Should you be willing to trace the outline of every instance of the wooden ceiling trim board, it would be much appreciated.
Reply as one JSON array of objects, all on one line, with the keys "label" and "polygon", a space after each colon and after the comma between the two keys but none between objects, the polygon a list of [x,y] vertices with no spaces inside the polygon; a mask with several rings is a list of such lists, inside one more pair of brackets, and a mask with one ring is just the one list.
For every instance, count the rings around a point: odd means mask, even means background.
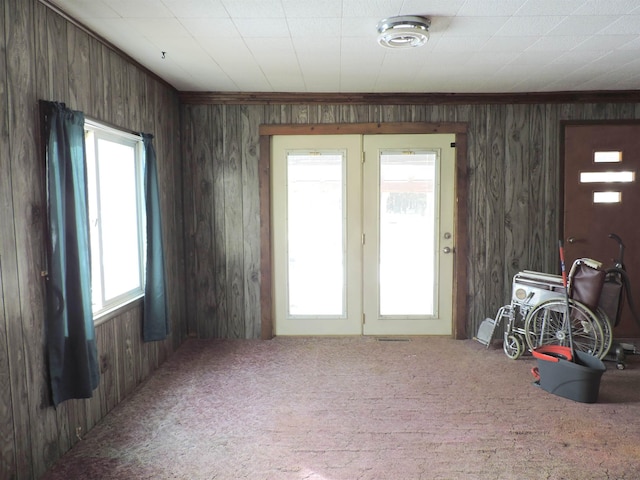
[{"label": "wooden ceiling trim board", "polygon": [[640,90],[614,90],[610,91],[575,91],[534,93],[472,94],[448,93],[341,93],[253,92],[180,92],[179,97],[182,104],[194,104],[198,105],[213,104],[339,104],[362,105],[409,105],[432,104],[465,105],[565,103],[631,103],[640,101]]}]

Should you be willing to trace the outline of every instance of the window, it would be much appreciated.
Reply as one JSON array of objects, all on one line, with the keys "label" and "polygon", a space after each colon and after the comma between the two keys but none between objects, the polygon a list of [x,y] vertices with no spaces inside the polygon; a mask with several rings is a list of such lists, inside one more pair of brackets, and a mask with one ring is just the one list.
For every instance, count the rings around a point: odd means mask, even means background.
[{"label": "window", "polygon": [[622,151],[594,151],[594,163],[618,163],[622,162]]},{"label": "window", "polygon": [[86,121],[85,129],[88,204],[89,208],[93,314],[95,319],[143,295],[144,291],[145,231],[143,168],[143,145],[140,137]]},{"label": "window", "polygon": [[635,172],[631,171],[607,171],[603,172],[580,172],[580,183],[630,183],[635,181]]}]

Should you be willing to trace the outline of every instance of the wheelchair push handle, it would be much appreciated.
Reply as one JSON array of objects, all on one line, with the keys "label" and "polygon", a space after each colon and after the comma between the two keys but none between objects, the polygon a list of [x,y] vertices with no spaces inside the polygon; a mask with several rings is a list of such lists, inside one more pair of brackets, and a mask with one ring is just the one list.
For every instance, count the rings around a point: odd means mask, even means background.
[{"label": "wheelchair push handle", "polygon": [[614,264],[615,268],[619,268],[623,269],[624,267],[623,259],[624,255],[625,246],[622,241],[621,237],[614,233],[609,233],[608,238],[614,239],[618,243],[619,249],[619,258],[614,260]]}]

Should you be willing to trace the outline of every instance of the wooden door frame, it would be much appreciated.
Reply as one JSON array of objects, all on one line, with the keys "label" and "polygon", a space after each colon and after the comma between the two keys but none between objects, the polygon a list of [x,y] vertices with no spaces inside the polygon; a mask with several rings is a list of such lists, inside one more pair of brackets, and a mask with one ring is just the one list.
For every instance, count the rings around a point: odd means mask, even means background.
[{"label": "wooden door frame", "polygon": [[468,234],[468,196],[467,123],[394,122],[390,123],[313,124],[264,124],[259,126],[259,176],[261,257],[260,266],[261,339],[270,339],[274,337],[273,312],[272,258],[271,212],[271,136],[276,135],[325,135],[348,134],[364,135],[387,134],[455,134],[456,153],[455,166],[455,190],[454,219],[456,235],[454,265],[453,306],[453,339],[468,339],[466,322],[468,310],[467,292]]}]

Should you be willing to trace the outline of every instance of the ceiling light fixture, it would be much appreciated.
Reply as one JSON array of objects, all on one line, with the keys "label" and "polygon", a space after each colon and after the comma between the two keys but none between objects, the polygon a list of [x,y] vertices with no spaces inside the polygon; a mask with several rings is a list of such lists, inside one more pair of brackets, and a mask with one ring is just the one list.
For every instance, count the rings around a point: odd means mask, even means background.
[{"label": "ceiling light fixture", "polygon": [[419,16],[397,16],[387,18],[380,21],[377,26],[378,34],[378,43],[384,47],[393,48],[406,48],[422,46],[426,43],[429,37],[429,27],[432,21],[428,18]]}]

